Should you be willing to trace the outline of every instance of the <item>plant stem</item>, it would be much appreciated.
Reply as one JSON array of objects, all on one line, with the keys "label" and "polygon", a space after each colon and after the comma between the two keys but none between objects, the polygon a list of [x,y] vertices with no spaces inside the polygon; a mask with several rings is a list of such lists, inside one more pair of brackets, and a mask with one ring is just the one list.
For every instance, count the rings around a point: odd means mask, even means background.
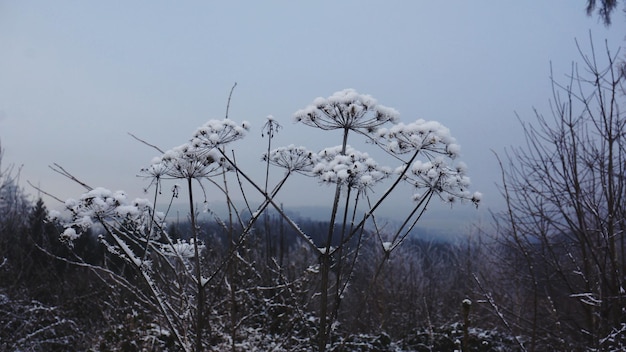
[{"label": "plant stem", "polygon": [[198,230],[196,222],[195,211],[193,203],[192,181],[192,177],[187,177],[187,183],[189,195],[189,200],[190,218],[194,243],[194,251],[196,268],[195,272],[196,280],[196,288],[198,296],[196,310],[196,323],[195,346],[195,350],[198,352],[203,351],[202,342],[202,336],[204,321],[203,313],[205,302],[205,295],[204,288],[202,283],[201,264],[198,240],[199,242]]}]

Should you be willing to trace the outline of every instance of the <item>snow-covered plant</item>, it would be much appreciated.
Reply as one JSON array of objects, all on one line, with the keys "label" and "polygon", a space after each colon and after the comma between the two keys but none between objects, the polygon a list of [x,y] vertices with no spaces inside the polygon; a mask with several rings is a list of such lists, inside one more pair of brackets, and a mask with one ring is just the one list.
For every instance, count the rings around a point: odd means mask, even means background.
[{"label": "snow-covered plant", "polygon": [[449,129],[435,121],[427,121],[420,119],[409,124],[399,123],[388,129],[384,128],[377,131],[377,143],[391,153],[399,155],[410,153],[419,153],[427,160],[416,160],[411,164],[407,162],[396,169],[396,173],[404,175],[404,179],[418,191],[413,197],[416,201],[421,199],[425,192],[432,192],[437,195],[443,200],[451,203],[458,199],[470,200],[477,205],[480,201],[482,196],[479,192],[469,193],[470,179],[466,174],[467,166],[461,162],[453,164],[454,160],[460,155],[460,148],[453,137],[451,137]]},{"label": "snow-covered plant", "polygon": [[[379,104],[373,97],[346,88],[326,98],[317,98],[308,106],[293,114],[296,122],[326,131],[342,130],[341,144],[332,147],[320,146],[317,152],[295,144],[272,149],[272,138],[282,126],[270,115],[263,127],[262,136],[268,136],[267,149],[261,158],[265,165],[264,185],[253,178],[232,154],[225,153],[225,145],[244,138],[250,123],[237,123],[230,119],[210,120],[195,131],[186,143],[161,153],[141,172],[155,187],[153,200],[128,200],[124,192],[113,192],[100,188],[90,190],[77,200],[70,200],[65,204],[72,215],[62,236],[69,241],[75,240],[84,230],[98,224],[111,240],[106,243],[109,251],[125,259],[139,272],[175,339],[183,350],[202,350],[206,345],[205,331],[209,331],[207,287],[222,284],[229,297],[224,300],[230,308],[229,319],[231,348],[235,349],[239,327],[250,317],[240,312],[238,298],[254,301],[245,290],[235,285],[254,280],[238,278],[242,269],[254,277],[262,278],[257,260],[247,260],[243,247],[261,215],[266,214],[266,266],[279,267],[268,271],[279,277],[274,281],[284,294],[293,295],[293,291],[282,270],[282,262],[272,258],[270,228],[266,208],[271,207],[307,248],[317,262],[318,291],[306,300],[319,302],[319,321],[316,327],[318,350],[325,350],[332,330],[340,317],[340,303],[349,286],[360,251],[362,237],[369,231],[375,232],[387,257],[403,240],[420,217],[434,193],[448,202],[458,198],[479,202],[480,194],[469,194],[469,181],[462,163],[454,165],[452,161],[459,155],[459,148],[447,129],[439,123],[420,120],[405,125],[399,122],[399,113],[394,109]],[[334,188],[327,235],[317,244],[279,205],[280,192],[287,180],[299,174]],[[171,237],[165,229],[163,217],[154,209],[161,191],[161,183],[167,180],[182,180],[186,183],[191,231],[186,240]],[[198,183],[206,196],[208,183],[225,197],[228,208],[228,220],[217,219],[227,240],[222,253],[200,233],[192,183]],[[395,235],[383,237],[375,219],[375,211],[404,180],[421,194],[413,209],[408,209],[405,222]],[[393,166],[382,166],[370,154],[351,147],[348,142],[354,136],[383,149]],[[247,216],[243,216],[232,200],[234,192],[228,181],[233,174],[245,203]],[[270,166],[286,170],[280,179],[270,188]],[[159,281],[157,266],[174,273],[172,278]],[[250,190],[248,186],[262,198],[255,209],[250,204]],[[209,268],[207,253],[217,253],[222,259]],[[311,316],[299,306],[293,309],[301,316]],[[382,194],[376,192],[386,184],[387,188]],[[223,284],[215,283],[215,278],[223,278]],[[175,186],[174,198],[180,190]],[[297,302],[292,296],[287,301]]]},{"label": "snow-covered plant", "polygon": [[[194,240],[187,241],[178,239],[174,243],[170,244],[161,244],[160,246],[161,250],[166,256],[187,258],[193,258],[196,254],[194,251]],[[201,251],[205,249],[204,244],[200,244],[200,249]]]},{"label": "snow-covered plant", "polygon": [[[164,230],[164,214],[155,211],[149,200],[138,198],[131,201],[123,191],[114,192],[104,188],[90,189],[78,199],[68,199],[65,205],[71,216],[65,223],[65,230],[61,235],[61,239],[71,244],[90,229],[96,231],[99,239],[110,254],[123,260],[134,269],[147,288],[147,292],[142,292],[138,286],[135,292],[138,298],[150,301],[160,312],[181,347],[188,350],[188,338],[181,333],[179,321],[174,307],[167,299],[167,286],[161,287],[159,283],[172,278],[168,277],[169,270],[174,270],[167,256],[175,255],[181,261],[190,256],[179,248],[186,248],[191,244],[185,241],[179,241],[175,245]],[[131,288],[123,273],[117,273],[105,267],[105,274],[115,277],[115,282],[121,282],[124,287]],[[160,267],[164,265],[167,271],[157,272],[153,270],[153,261],[158,261]],[[167,243],[158,243],[163,238],[167,239]]]},{"label": "snow-covered plant", "polygon": [[342,153],[342,146],[336,146],[323,149],[318,155],[318,161],[312,171],[313,174],[318,177],[322,183],[335,184],[340,184],[352,189],[363,190],[372,187],[375,183],[379,182],[388,177],[392,172],[391,168],[379,166],[368,154],[358,151],[348,145]]},{"label": "snow-covered plant", "polygon": [[276,148],[269,153],[264,153],[262,157],[262,161],[267,161],[272,165],[283,168],[290,172],[310,172],[318,162],[318,155],[302,146],[297,147],[293,144],[285,147]]},{"label": "snow-covered plant", "polygon": [[306,125],[326,130],[341,129],[370,133],[374,131],[379,127],[389,122],[394,122],[399,118],[399,113],[394,109],[378,104],[374,98],[368,95],[360,94],[353,89],[346,89],[335,93],[327,98],[317,97],[312,104],[298,111],[294,115],[295,121],[300,122]]},{"label": "snow-covered plant", "polygon": [[[336,185],[329,222],[328,236],[320,249],[320,319],[318,349],[324,350],[329,336],[329,331],[337,314],[341,297],[348,286],[351,271],[358,256],[359,246],[347,251],[349,242],[356,236],[359,244],[367,221],[374,218],[374,213],[403,180],[408,183],[417,191],[413,197],[416,202],[414,207],[408,211],[404,222],[389,241],[378,233],[380,243],[387,256],[404,240],[420,218],[433,195],[438,195],[443,201],[452,202],[457,199],[467,199],[477,204],[481,197],[480,193],[469,193],[470,180],[465,173],[466,167],[461,163],[454,165],[454,159],[459,156],[460,149],[447,128],[437,122],[420,119],[408,124],[399,122],[399,112],[379,104],[372,96],[360,94],[351,88],[334,93],[327,98],[317,98],[308,106],[294,113],[294,121],[323,130],[343,130],[342,142],[339,146],[327,148],[318,153],[319,160],[310,172],[324,183]],[[380,166],[368,154],[356,150],[349,146],[350,132],[365,138],[365,142],[372,142],[392,156],[391,161],[395,163],[400,162],[393,173],[392,168]],[[392,184],[375,201],[371,201],[368,192],[374,185],[390,179]],[[356,218],[359,195],[366,197],[368,210],[363,213],[361,222]],[[334,303],[329,307],[329,292],[334,285]],[[357,191],[355,201],[350,201],[351,189]],[[331,284],[331,266],[334,267],[335,282]],[[340,206],[341,195],[345,195],[345,202]],[[337,222],[339,215],[342,220]]]},{"label": "snow-covered plant", "polygon": [[[424,162],[420,160],[415,161],[410,167],[409,172],[404,173],[404,180],[413,186],[418,190],[425,190],[433,193],[437,195],[444,201],[452,203],[458,199],[465,200],[469,200],[478,206],[482,196],[480,192],[469,192],[470,180],[466,173],[466,167],[464,163],[460,163],[455,166],[448,165],[442,157],[437,157],[432,160]],[[414,200],[418,200],[423,197],[424,193],[415,193],[413,196]],[[404,167],[400,167],[396,171],[399,175],[405,171]]]},{"label": "snow-covered plant", "polygon": [[188,178],[195,179],[212,176],[221,173],[223,170],[224,161],[219,152],[214,149],[207,150],[202,147],[195,147],[192,143],[187,143],[165,152],[162,156],[154,158],[151,165],[148,168],[142,169],[142,173],[154,177],[163,177],[177,179],[186,179]]},{"label": "snow-covered plant", "polygon": [[42,351],[61,350],[70,346],[80,345],[80,340],[85,338],[78,319],[67,318],[59,307],[47,305],[36,300],[29,300],[22,297],[16,299],[7,296],[0,290],[0,322],[3,326],[0,330],[0,351]]},{"label": "snow-covered plant", "polygon": [[66,228],[61,237],[66,240],[72,241],[78,238],[82,232],[92,228],[97,224],[109,228],[130,227],[144,237],[148,237],[154,233],[152,226],[159,223],[154,221],[162,221],[162,214],[155,214],[151,204],[147,199],[137,198],[133,200],[128,199],[126,193],[122,191],[114,192],[104,188],[98,187],[87,192],[78,199],[68,199],[65,204],[66,209],[71,213],[70,221],[66,222]]},{"label": "snow-covered plant", "polygon": [[449,129],[438,122],[434,121],[427,121],[420,119],[408,124],[398,123],[389,128],[382,128],[377,131],[377,142],[387,150],[395,154],[402,154],[411,153],[418,151],[426,155],[441,154],[446,155],[452,158],[459,156],[460,149],[451,136]]},{"label": "snow-covered plant", "polygon": [[200,150],[209,151],[227,144],[244,138],[246,132],[251,125],[245,121],[239,124],[229,119],[225,119],[223,120],[210,120],[204,125],[198,128],[194,133],[190,144],[194,147]]},{"label": "snow-covered plant", "polygon": [[[203,350],[203,332],[207,322],[204,312],[206,303],[205,292],[211,274],[202,268],[201,255],[208,247],[200,238],[196,218],[197,211],[193,199],[192,181],[197,181],[201,186],[203,181],[233,170],[232,164],[227,162],[220,148],[245,136],[249,124],[245,122],[240,124],[228,119],[209,121],[194,132],[188,142],[166,151],[154,158],[149,166],[141,170],[142,175],[150,179],[151,185],[156,185],[152,202],[145,199],[129,200],[123,191],[113,192],[103,188],[90,189],[77,200],[69,199],[65,205],[71,216],[61,237],[70,244],[89,228],[104,232],[99,237],[110,253],[123,259],[138,271],[149,290],[149,294],[156,304],[180,347],[189,351],[194,345],[196,350]],[[165,231],[164,214],[154,211],[162,182],[167,179],[182,180],[186,181],[192,226],[190,239],[174,239]],[[176,286],[163,285],[168,280],[169,273],[173,273]],[[175,185],[173,197],[178,197],[179,188]],[[159,272],[153,270],[154,265],[167,270]],[[184,297],[192,290],[193,299]],[[191,309],[195,311],[191,314],[187,312]],[[227,196],[227,191],[222,189]]]}]

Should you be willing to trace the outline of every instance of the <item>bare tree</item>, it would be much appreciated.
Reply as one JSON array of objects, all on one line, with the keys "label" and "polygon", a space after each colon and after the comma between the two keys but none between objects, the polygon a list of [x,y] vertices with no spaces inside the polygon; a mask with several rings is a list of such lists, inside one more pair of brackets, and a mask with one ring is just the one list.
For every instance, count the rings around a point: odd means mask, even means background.
[{"label": "bare tree", "polygon": [[607,26],[611,25],[611,17],[618,4],[618,0],[601,0],[599,5],[597,0],[587,0],[587,4],[586,9],[587,15],[591,16],[597,9],[598,15],[605,25]]},{"label": "bare tree", "polygon": [[504,167],[502,191],[508,206],[507,211],[497,217],[500,234],[505,240],[503,257],[518,273],[512,277],[523,282],[518,306],[502,305],[512,323],[532,337],[528,347],[532,350],[538,349],[539,336],[564,343],[571,348],[582,344],[599,349],[623,348],[626,300],[624,281],[626,266],[626,120],[624,114],[624,77],[617,61],[618,53],[613,53],[607,48],[599,58],[591,40],[590,56],[578,46],[583,65],[573,64],[568,83],[562,84],[552,78],[553,95],[551,119],[537,111],[535,124],[522,123],[526,141],[525,146],[512,150]]}]

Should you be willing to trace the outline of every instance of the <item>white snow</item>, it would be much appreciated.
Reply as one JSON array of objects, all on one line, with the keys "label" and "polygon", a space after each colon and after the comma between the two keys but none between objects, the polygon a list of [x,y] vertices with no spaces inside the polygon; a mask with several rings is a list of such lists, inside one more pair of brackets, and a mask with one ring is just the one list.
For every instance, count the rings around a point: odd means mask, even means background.
[{"label": "white snow", "polygon": [[336,92],[328,98],[317,97],[311,105],[297,111],[294,115],[294,120],[309,126],[319,128],[326,130],[339,129],[348,129],[357,130],[367,133],[373,133],[378,128],[387,123],[393,123],[398,119],[399,113],[394,109],[378,104],[375,99],[368,95],[360,94],[353,89],[347,89]]}]

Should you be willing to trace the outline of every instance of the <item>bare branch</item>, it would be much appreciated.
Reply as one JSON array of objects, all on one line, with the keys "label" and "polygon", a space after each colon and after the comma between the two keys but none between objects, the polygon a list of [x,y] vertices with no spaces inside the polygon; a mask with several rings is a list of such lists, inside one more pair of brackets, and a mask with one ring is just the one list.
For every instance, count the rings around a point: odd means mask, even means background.
[{"label": "bare branch", "polygon": [[232,95],[234,90],[237,85],[237,83],[235,82],[232,87],[230,91],[227,103],[225,116],[226,120],[229,116],[229,109]]},{"label": "bare branch", "polygon": [[129,132],[127,133],[136,140],[154,149],[163,154],[164,152],[164,151],[155,145],[149,143],[144,140],[139,138],[133,134]]},{"label": "bare branch", "polygon": [[44,195],[48,196],[61,203],[63,203],[65,202],[61,199],[44,190],[40,187],[35,185],[30,181],[27,181],[28,184],[39,192],[44,194]]},{"label": "bare branch", "polygon": [[49,168],[65,177],[66,177],[82,186],[83,187],[88,191],[94,190],[93,189],[93,188],[80,180],[57,163],[55,163],[51,166],[49,166]]}]

